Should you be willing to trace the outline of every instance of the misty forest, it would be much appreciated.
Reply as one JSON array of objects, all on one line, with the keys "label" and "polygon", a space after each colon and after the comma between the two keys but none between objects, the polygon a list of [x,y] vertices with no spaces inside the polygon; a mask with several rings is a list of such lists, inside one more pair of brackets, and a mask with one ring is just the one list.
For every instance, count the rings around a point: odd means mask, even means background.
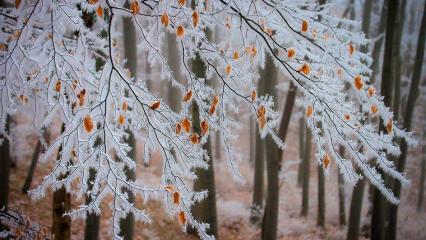
[{"label": "misty forest", "polygon": [[425,62],[426,0],[0,0],[0,239],[121,239],[125,240],[222,239],[229,240],[324,239],[371,240],[426,239],[426,204],[424,199],[426,166],[426,70]]}]

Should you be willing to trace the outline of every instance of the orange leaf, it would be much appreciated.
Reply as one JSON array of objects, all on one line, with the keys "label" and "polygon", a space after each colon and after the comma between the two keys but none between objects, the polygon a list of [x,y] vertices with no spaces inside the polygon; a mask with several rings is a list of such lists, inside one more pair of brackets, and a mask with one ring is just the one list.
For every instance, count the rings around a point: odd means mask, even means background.
[{"label": "orange leaf", "polygon": [[212,105],[213,104],[215,106],[217,106],[219,102],[219,96],[217,95],[215,95],[213,99]]},{"label": "orange leaf", "polygon": [[251,99],[253,103],[256,99],[257,97],[257,94],[255,90],[253,90],[251,95]]},{"label": "orange leaf", "polygon": [[305,20],[303,20],[302,23],[302,29],[301,27],[302,32],[307,32],[308,30],[308,22]]},{"label": "orange leaf", "polygon": [[362,82],[362,77],[360,75],[356,75],[354,78],[354,85],[357,90],[361,90],[361,89],[364,85],[363,80]]},{"label": "orange leaf", "polygon": [[155,101],[151,104],[150,108],[153,110],[155,110],[159,108],[160,106],[160,101]]},{"label": "orange leaf", "polygon": [[187,0],[178,0],[179,5],[182,7],[185,5],[186,1]]},{"label": "orange leaf", "polygon": [[374,115],[377,111],[378,113],[378,107],[376,105],[372,105],[370,108],[371,111]]},{"label": "orange leaf", "polygon": [[206,135],[208,133],[209,129],[209,125],[207,121],[208,120],[203,120],[200,124],[202,135]]},{"label": "orange leaf", "polygon": [[192,95],[192,90],[190,90],[186,92],[182,100],[185,102],[189,101],[190,99],[191,101]]},{"label": "orange leaf", "polygon": [[93,120],[92,119],[90,115],[86,115],[88,116],[84,117],[83,121],[84,129],[89,133],[93,130],[94,126]]},{"label": "orange leaf", "polygon": [[312,117],[313,113],[313,105],[312,104],[308,104],[306,111],[306,115],[308,118]]},{"label": "orange leaf", "polygon": [[92,5],[93,5],[97,4],[99,0],[88,0],[88,3]]},{"label": "orange leaf", "polygon": [[16,9],[18,9],[20,5],[21,1],[22,0],[15,0],[15,5]]},{"label": "orange leaf", "polygon": [[185,30],[183,26],[182,25],[178,25],[180,26],[177,26],[176,33],[179,38],[183,38],[184,34],[185,34]]},{"label": "orange leaf", "polygon": [[264,115],[260,115],[262,116],[259,116],[259,128],[262,130],[266,124],[266,117]]},{"label": "orange leaf", "polygon": [[135,0],[133,1],[132,1],[130,5],[130,9],[134,15],[139,13],[140,10],[139,3]]},{"label": "orange leaf", "polygon": [[326,169],[327,169],[330,163],[330,157],[328,153],[326,153],[323,158],[323,164]]},{"label": "orange leaf", "polygon": [[295,48],[289,48],[287,54],[289,59],[290,58],[294,58],[296,54]]},{"label": "orange leaf", "polygon": [[228,64],[225,69],[226,74],[229,75],[230,74],[232,69],[230,64]]},{"label": "orange leaf", "polygon": [[193,26],[196,27],[197,27],[199,20],[199,13],[196,11],[194,11],[192,15]]},{"label": "orange leaf", "polygon": [[386,127],[388,134],[392,133],[393,129],[393,121],[390,117],[390,119],[388,119],[386,126]]},{"label": "orange leaf", "polygon": [[191,130],[191,122],[186,116],[182,121],[181,123],[183,128],[186,133],[189,133]]},{"label": "orange leaf", "polygon": [[181,210],[178,214],[178,220],[181,225],[185,225],[187,220],[186,219],[185,213],[182,211]]},{"label": "orange leaf", "polygon": [[8,47],[6,44],[2,43],[0,45],[0,50],[2,51],[6,51]]},{"label": "orange leaf", "polygon": [[126,101],[123,101],[122,106],[122,111],[125,112],[128,110],[128,105]]},{"label": "orange leaf", "polygon": [[58,80],[55,85],[55,90],[56,92],[60,92],[61,90],[61,82],[62,81]]},{"label": "orange leaf", "polygon": [[266,112],[266,109],[264,105],[262,105],[258,108],[257,112],[259,117],[264,116],[265,116]]},{"label": "orange leaf", "polygon": [[86,91],[84,88],[83,91],[82,89],[78,95],[77,94],[79,101],[79,106],[83,106],[85,98],[86,92]]},{"label": "orange leaf", "polygon": [[214,105],[212,105],[209,110],[209,115],[211,116],[215,113],[216,109],[216,106]]},{"label": "orange leaf", "polygon": [[257,52],[257,50],[256,46],[252,46],[251,51],[251,53],[252,57],[256,56]]},{"label": "orange leaf", "polygon": [[190,140],[192,144],[198,144],[199,142],[199,135],[196,133],[194,133],[190,135]]},{"label": "orange leaf", "polygon": [[348,47],[349,54],[352,55],[355,49],[353,45],[354,44],[349,44]]},{"label": "orange leaf", "polygon": [[125,116],[122,114],[120,114],[118,118],[118,121],[119,125],[124,125],[125,121]]},{"label": "orange leaf", "polygon": [[304,63],[298,70],[299,72],[303,72],[303,74],[308,75],[310,72],[310,66],[306,63]]},{"label": "orange leaf", "polygon": [[234,51],[233,55],[233,59],[235,60],[239,59],[239,55],[238,51]]},{"label": "orange leaf", "polygon": [[166,11],[161,17],[160,20],[163,26],[166,27],[169,25],[169,17]]},{"label": "orange leaf", "polygon": [[180,123],[177,123],[175,130],[176,135],[180,135],[182,127]]},{"label": "orange leaf", "polygon": [[376,91],[374,87],[370,86],[368,89],[368,96],[371,97],[375,95]]},{"label": "orange leaf", "polygon": [[165,190],[169,192],[173,192],[175,188],[174,187],[173,185],[168,185],[164,187]]},{"label": "orange leaf", "polygon": [[349,114],[345,114],[344,116],[345,120],[350,120],[351,118],[351,116]]},{"label": "orange leaf", "polygon": [[100,5],[97,9],[97,11],[96,11],[98,16],[101,18],[103,17],[103,9]]},{"label": "orange leaf", "polygon": [[174,204],[179,205],[180,201],[180,193],[178,192],[174,192],[173,195],[173,202]]}]

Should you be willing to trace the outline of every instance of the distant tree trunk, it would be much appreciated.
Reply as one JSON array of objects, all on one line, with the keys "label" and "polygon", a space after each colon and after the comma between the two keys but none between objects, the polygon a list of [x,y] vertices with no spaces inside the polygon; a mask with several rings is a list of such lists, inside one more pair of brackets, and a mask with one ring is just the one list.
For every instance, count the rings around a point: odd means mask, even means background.
[{"label": "distant tree trunk", "polygon": [[[29,167],[28,170],[24,184],[22,188],[22,192],[26,194],[27,194],[31,187],[34,174],[39,157],[40,153],[44,150],[42,144],[42,140],[38,140],[35,149],[33,153],[32,159]],[[48,142],[49,135],[47,130],[46,129],[42,129],[44,141]]]},{"label": "distant tree trunk", "polygon": [[[138,79],[137,71],[137,67],[138,63],[137,56],[136,31],[131,17],[123,17],[123,36],[124,52],[124,56],[127,61],[125,66],[129,69],[131,77]],[[120,236],[122,236],[124,240],[132,240],[134,235],[134,228],[135,218],[133,214],[129,213],[126,217],[120,220]],[[136,140],[133,133],[127,129],[128,138],[123,140],[132,148],[128,153],[128,157],[136,162]],[[135,171],[125,167],[124,171],[128,181],[136,181],[136,176]],[[134,192],[123,190],[128,196],[128,201],[132,204],[135,200]],[[127,1],[126,5],[130,4]]]},{"label": "distant tree trunk", "polygon": [[[425,184],[426,166],[426,144],[425,144],[422,149],[422,154],[421,167],[420,169],[421,173],[419,187],[419,193],[417,203],[417,210],[420,211],[423,209],[424,192]],[[424,132],[424,138],[425,140],[425,136],[426,132]]]},{"label": "distant tree trunk", "polygon": [[[281,170],[282,159],[283,151],[277,147],[277,146],[270,136],[267,136],[266,142],[268,146],[267,161],[267,172],[268,188],[266,201],[262,227],[262,240],[272,240],[276,239],[277,233],[277,228],[279,205],[279,174]],[[278,134],[280,138],[285,141],[295,99],[296,93],[296,87],[291,81],[290,84],[286,100]],[[265,92],[276,98],[275,88],[276,84],[276,69],[273,71],[268,71],[268,83],[265,83]],[[266,64],[273,64],[272,57],[268,56],[266,60]]]},{"label": "distant tree trunk", "polygon": [[[100,216],[94,213],[87,213],[85,223],[85,232],[84,239],[87,240],[97,240],[99,237],[99,232]],[[87,182],[89,191],[90,190],[92,190],[93,186],[93,182],[95,181],[96,175],[96,171],[94,168],[90,168],[89,171],[89,177]],[[87,195],[86,200],[86,204],[89,204],[92,200],[93,199],[89,196],[91,195]]]},{"label": "distant tree trunk", "polygon": [[[203,201],[195,203],[191,209],[191,211],[196,220],[209,224],[210,227],[207,232],[208,234],[212,235],[217,239],[219,239],[218,231],[217,218],[216,195],[215,181],[214,164],[211,145],[211,138],[209,135],[207,141],[203,147],[207,152],[210,158],[208,164],[209,165],[208,169],[196,169],[195,172],[197,178],[194,182],[194,191],[208,190],[208,196]],[[205,64],[197,54],[192,62],[192,70],[197,78],[205,78],[207,69]],[[192,101],[192,118],[193,132],[201,135],[199,108],[195,101]],[[210,39],[211,37],[211,33],[207,28],[205,31],[206,36]],[[191,8],[195,10],[196,4],[195,0],[191,1]],[[190,234],[196,235],[196,231],[193,229],[189,229]]]},{"label": "distant tree trunk", "polygon": [[318,206],[317,225],[320,227],[324,229],[325,227],[325,213],[326,209],[325,200],[325,181],[324,170],[322,165],[318,165],[317,167],[318,173]]},{"label": "distant tree trunk", "polygon": [[[305,138],[305,142],[304,144],[302,164],[300,167],[302,175],[302,204],[301,211],[300,215],[305,217],[308,215],[309,207],[309,188],[310,172],[311,150],[312,146],[311,145],[311,141],[312,135],[309,129],[307,129],[303,127],[305,135],[304,140]],[[302,116],[303,121],[303,125],[307,124]]]},{"label": "distant tree trunk", "polygon": [[[174,33],[166,32],[167,47],[167,55],[168,63],[173,73],[174,78],[179,82],[181,81],[180,65],[180,56],[176,42],[176,36]],[[168,82],[168,102],[172,110],[177,111],[181,110],[181,102],[182,102],[180,98],[181,94],[180,90],[174,86],[171,82]]]},{"label": "distant tree trunk", "polygon": [[[378,37],[375,42],[373,47],[372,54],[373,62],[371,68],[373,72],[372,77],[374,82],[374,80],[379,70],[380,62],[380,56],[381,50],[383,43],[384,37],[383,35],[385,31],[387,16],[388,8],[387,10],[388,0],[384,0],[382,7],[379,23],[378,30],[376,36]],[[370,2],[372,1],[367,1]]]},{"label": "distant tree trunk", "polygon": [[347,240],[358,240],[359,238],[360,225],[361,219],[362,206],[365,184],[365,179],[360,179],[354,187],[353,190],[350,208],[350,211],[347,235]]},{"label": "distant tree trunk", "polygon": [[221,158],[221,139],[220,135],[221,136],[219,131],[216,131],[215,136],[215,153],[214,155],[215,159],[220,160]]},{"label": "distant tree trunk", "polygon": [[400,108],[401,82],[401,73],[402,57],[400,52],[401,46],[401,41],[403,33],[403,29],[405,17],[405,11],[407,3],[407,0],[402,0],[400,6],[396,24],[396,30],[394,40],[393,55],[394,59],[393,63],[393,68],[394,72],[393,73],[395,85],[394,88],[393,109],[394,113],[394,118],[397,122],[399,119]]},{"label": "distant tree trunk", "polygon": [[[404,127],[407,131],[411,130],[412,119],[416,103],[419,93],[419,85],[422,69],[426,36],[426,2],[425,2],[421,25],[418,38],[416,55],[415,60],[414,69],[410,85],[410,88],[404,116]],[[389,239],[396,239],[397,219],[398,209],[398,205],[391,205],[389,210],[390,212],[389,226],[388,231],[389,235]],[[407,143],[403,138],[401,141],[401,154],[397,163],[397,170],[404,173],[406,161],[408,149]],[[393,187],[393,191],[396,197],[400,197],[401,189],[401,185],[399,181],[395,181]]]},{"label": "distant tree trunk", "polygon": [[[394,28],[396,23],[396,19],[399,2],[398,0],[388,0],[388,9],[386,27],[386,31],[384,55],[382,74],[381,93],[384,98],[384,102],[385,106],[390,107],[392,106],[392,100],[393,90],[394,84],[392,76],[392,64],[395,59],[393,57],[394,35]],[[385,224],[385,210],[387,203],[386,201],[378,189],[375,188],[373,191],[373,204],[372,208],[371,231],[371,238],[374,239],[380,240],[384,239],[385,231],[384,232]],[[383,120],[380,120],[380,131],[386,131],[384,125]],[[379,171],[382,175],[386,183],[386,177],[383,171]]]},{"label": "distant tree trunk", "polygon": [[[343,176],[340,172],[339,170],[338,173],[338,186],[339,206],[339,225],[342,226],[346,225],[345,203],[345,184]],[[344,147],[342,145],[340,146],[339,147],[339,153],[341,157],[344,157],[345,151]]]},{"label": "distant tree trunk", "polygon": [[[10,168],[10,146],[8,137],[1,134],[0,137],[0,141],[3,141],[1,145],[0,146],[0,209],[4,208],[4,210],[7,210],[8,206],[9,182]],[[6,134],[10,134],[9,133],[10,116],[6,116],[6,120],[5,131]]]},{"label": "distant tree trunk", "polygon": [[255,125],[253,116],[250,116],[249,121],[249,161],[252,166],[254,165],[255,159],[255,153],[254,149],[255,147],[255,135],[254,137],[255,131]]},{"label": "distant tree trunk", "polygon": [[[261,215],[263,207],[264,195],[264,185],[265,159],[265,142],[261,139],[259,130],[256,123],[255,126],[255,132],[253,137],[255,141],[255,152],[254,167],[253,196],[252,200],[251,221],[254,224],[259,224],[261,220]],[[257,91],[257,95],[261,96],[265,94],[266,69],[270,66],[265,66],[265,69],[259,69],[260,78],[258,82]]]},{"label": "distant tree trunk", "polygon": [[303,178],[304,170],[305,148],[306,134],[306,129],[305,125],[306,125],[304,117],[302,115],[299,120],[299,154],[300,162],[298,172],[297,182],[298,186],[302,186],[304,177]]},{"label": "distant tree trunk", "polygon": [[[69,240],[71,235],[71,218],[68,216],[64,216],[65,213],[71,210],[71,198],[70,193],[66,192],[65,186],[53,192],[52,219],[52,234],[54,237],[54,239],[61,240]],[[59,148],[57,158],[58,162],[60,160],[62,153],[62,144]],[[65,124],[62,124],[61,133],[65,132]]]}]

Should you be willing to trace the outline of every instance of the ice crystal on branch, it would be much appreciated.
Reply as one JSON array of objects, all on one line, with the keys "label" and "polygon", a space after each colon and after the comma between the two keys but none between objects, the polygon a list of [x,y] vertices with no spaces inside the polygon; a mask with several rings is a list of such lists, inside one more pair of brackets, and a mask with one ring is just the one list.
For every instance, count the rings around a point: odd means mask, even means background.
[{"label": "ice crystal on branch", "polygon": [[[26,105],[35,107],[34,116],[39,127],[49,126],[53,120],[64,122],[63,133],[55,140],[41,159],[46,159],[60,148],[61,153],[54,169],[32,193],[34,197],[42,197],[46,189],[64,186],[69,190],[72,182],[80,184],[78,194],[89,194],[91,202],[72,211],[69,215],[84,216],[86,212],[100,212],[99,205],[107,195],[112,195],[114,200],[109,206],[113,209],[112,234],[118,238],[118,220],[131,211],[138,219],[149,222],[149,214],[130,203],[126,192],[130,191],[144,199],[165,198],[167,209],[183,227],[188,224],[196,228],[203,239],[210,239],[205,230],[207,226],[192,217],[190,210],[193,203],[204,198],[207,192],[193,192],[186,180],[195,178],[194,169],[207,167],[207,153],[201,148],[210,131],[219,131],[225,142],[227,156],[232,173],[239,175],[235,160],[239,155],[232,149],[233,130],[238,123],[233,117],[241,105],[247,105],[257,120],[262,136],[270,134],[280,147],[285,146],[276,133],[279,115],[273,99],[268,96],[259,96],[253,91],[258,74],[256,66],[263,66],[267,55],[272,56],[274,63],[297,87],[303,94],[302,102],[306,107],[306,119],[316,139],[318,161],[328,170],[335,162],[348,181],[354,183],[361,177],[354,172],[355,165],[393,203],[399,202],[384,184],[377,167],[404,184],[409,183],[403,173],[397,172],[386,154],[399,155],[399,147],[391,140],[394,136],[406,138],[412,144],[410,136],[394,124],[392,114],[369,84],[369,56],[358,51],[358,47],[367,43],[362,34],[354,33],[338,27],[342,20],[328,13],[329,5],[319,7],[315,1],[273,0],[251,1],[198,0],[192,9],[186,1],[166,0],[160,1],[132,0],[127,4],[122,0],[70,0],[32,0],[0,8],[0,20],[3,24],[0,36],[1,128],[3,132],[6,117]],[[175,113],[159,96],[150,91],[143,80],[131,78],[122,58],[120,23],[123,17],[131,18],[140,41],[135,51],[148,54],[149,63],[161,66],[162,75],[183,93],[184,110]],[[130,131],[144,144],[145,158],[154,150],[161,152],[163,160],[162,186],[147,186],[126,179],[125,170],[137,167],[128,154],[132,147],[125,142]],[[174,34],[183,61],[181,66],[186,82],[177,81],[161,48],[166,32]],[[361,104],[363,112],[379,116],[386,124],[387,132],[379,133],[370,125],[363,123],[363,114],[357,110]],[[191,132],[190,102],[196,102],[199,107],[202,133]],[[197,73],[191,70],[190,63],[197,56],[205,65],[207,78],[199,78]],[[335,150],[341,144],[349,154],[350,159],[343,159]],[[90,168],[97,170],[91,190],[87,183]],[[219,39],[210,41],[206,29],[220,33]],[[213,88],[209,82],[214,77],[220,80],[220,88]]]}]

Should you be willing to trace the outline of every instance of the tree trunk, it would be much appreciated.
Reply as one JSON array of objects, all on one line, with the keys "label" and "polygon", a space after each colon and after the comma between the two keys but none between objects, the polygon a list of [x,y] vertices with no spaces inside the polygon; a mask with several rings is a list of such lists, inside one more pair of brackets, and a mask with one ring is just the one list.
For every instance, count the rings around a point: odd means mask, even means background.
[{"label": "tree trunk", "polygon": [[[302,186],[303,184],[303,178],[304,180],[303,174],[305,173],[304,168],[305,150],[306,146],[305,145],[305,141],[307,141],[306,136],[307,136],[306,129],[305,125],[306,125],[304,117],[302,116],[299,120],[299,154],[300,162],[298,171],[297,184],[298,186]],[[303,202],[302,205],[303,207]]]},{"label": "tree trunk", "polygon": [[325,200],[325,181],[324,170],[322,165],[318,165],[317,167],[318,171],[318,208],[317,225],[322,228],[324,229],[325,227],[325,213],[326,209]]},{"label": "tree trunk", "polygon": [[[338,186],[339,206],[339,225],[341,226],[345,226],[346,224],[345,204],[345,184],[343,176],[340,172],[339,170],[338,172]],[[339,153],[341,157],[344,157],[345,151],[344,147],[340,145],[339,149]]]},{"label": "tree trunk", "polygon": [[[87,240],[97,240],[99,237],[99,232],[100,216],[94,213],[87,213],[85,223],[85,232],[84,239]],[[87,182],[88,186],[88,188],[90,191],[93,187],[93,182],[95,181],[96,175],[96,170],[92,167],[89,171],[89,177]],[[89,204],[92,200],[92,199],[89,194],[88,196],[87,194],[86,200],[86,204]]]},{"label": "tree trunk", "polygon": [[353,189],[351,203],[350,207],[350,211],[348,227],[347,236],[347,240],[358,240],[359,236],[360,228],[361,216],[363,199],[365,184],[366,179],[365,181],[364,177],[363,179],[359,180],[357,184],[355,185]]},{"label": "tree trunk", "polygon": [[[266,152],[265,147],[265,142],[261,139],[259,130],[256,123],[255,125],[255,135],[253,136],[255,140],[255,152],[254,167],[253,196],[252,200],[251,221],[254,224],[259,224],[261,220],[261,215],[263,207],[264,195],[264,187],[265,185],[264,181],[265,163],[265,154]],[[257,91],[257,95],[261,96],[265,94],[266,69],[259,69],[260,78],[258,82]]]},{"label": "tree trunk", "polygon": [[[69,240],[71,235],[71,218],[68,216],[64,216],[65,213],[71,210],[71,198],[70,194],[66,190],[64,186],[53,193],[52,216],[52,234],[54,237],[54,239],[61,240]],[[57,158],[58,162],[60,160],[62,152],[62,144],[59,148]],[[65,124],[62,124],[61,133],[63,133],[65,129]]]},{"label": "tree trunk", "polygon": [[[417,203],[417,210],[420,212],[423,208],[424,191],[425,185],[426,166],[426,144],[425,144],[422,149],[422,154],[423,152],[421,163],[421,174],[419,186],[419,193]],[[424,133],[424,137],[425,139],[425,135],[426,133]]]},{"label": "tree trunk", "polygon": [[[124,52],[124,56],[127,61],[125,66],[127,67],[130,72],[131,77],[135,79],[139,78],[138,77],[137,72],[137,64],[138,66],[137,56],[136,31],[131,17],[123,17],[123,32]],[[133,214],[129,213],[126,217],[120,220],[120,236],[122,236],[124,240],[132,240],[134,233],[134,227],[135,219]],[[136,161],[136,141],[134,135],[131,131],[126,130],[128,134],[128,138],[124,140],[131,148],[128,154],[129,158]],[[136,175],[134,171],[125,167],[125,174],[128,181],[136,181]],[[128,196],[128,201],[132,204],[135,200],[134,192],[123,190]],[[127,1],[126,5],[130,4]]]},{"label": "tree trunk", "polygon": [[[176,42],[176,36],[174,33],[166,32],[167,48],[167,55],[168,63],[173,73],[173,75],[178,82],[182,81],[181,80],[180,65],[181,67],[180,60],[180,56]],[[179,111],[181,108],[181,93],[179,89],[173,86],[172,82],[168,82],[168,101],[169,105],[173,111]]]},{"label": "tree trunk", "polygon": [[[381,93],[384,98],[384,102],[385,106],[390,107],[392,106],[393,88],[394,84],[392,76],[392,64],[395,59],[393,57],[394,35],[394,28],[396,23],[396,19],[399,2],[398,0],[388,0],[388,9],[386,25],[386,31],[384,55],[382,74]],[[385,210],[387,203],[386,201],[378,189],[375,188],[373,191],[373,201],[371,225],[371,238],[374,239],[380,240],[384,239],[385,231],[384,232],[385,224]],[[386,128],[384,125],[383,120],[381,120],[379,130],[384,132]],[[385,174],[379,170],[380,172],[387,183]]]},{"label": "tree trunk", "polygon": [[255,150],[254,152],[255,146],[255,127],[256,127],[255,125],[253,116],[250,116],[249,121],[249,161],[252,166],[254,165],[255,159]]},{"label": "tree trunk", "polygon": [[[6,137],[8,136],[0,135],[0,141],[2,141],[2,144],[0,146],[0,209],[2,209],[7,210],[8,206],[9,183],[10,167],[10,156],[9,139]],[[10,116],[7,116],[5,128],[5,133],[9,135],[9,130]]]},{"label": "tree trunk", "polygon": [[[279,174],[281,170],[281,164],[283,152],[273,141],[269,135],[266,140],[268,145],[267,162],[267,169],[268,189],[262,227],[262,239],[272,240],[276,239],[277,234],[277,230],[279,198]],[[285,141],[296,94],[296,87],[291,81],[290,84],[284,108],[283,117],[282,115],[278,136],[284,141]],[[265,91],[275,98],[276,98],[275,90],[276,82],[276,71],[275,67],[273,71],[267,71],[268,77],[268,83],[265,82]],[[266,60],[266,67],[269,64],[273,64],[272,58],[269,54]]]},{"label": "tree trunk", "polygon": [[[413,74],[411,80],[406,109],[404,116],[404,127],[407,131],[411,131],[411,126],[414,110],[419,93],[419,85],[422,69],[426,36],[426,2],[424,8],[421,25],[418,38],[416,55]],[[398,210],[398,205],[391,205],[389,210],[390,212],[389,226],[388,231],[389,235],[389,239],[396,239],[397,218]],[[403,138],[401,141],[401,154],[397,163],[397,170],[404,173],[408,149],[407,143]],[[393,191],[396,197],[400,197],[401,190],[401,186],[400,182],[396,181],[393,186]]]},{"label": "tree trunk", "polygon": [[[24,184],[22,188],[22,192],[26,194],[27,194],[31,187],[34,174],[39,157],[40,153],[44,150],[42,145],[42,141],[40,140],[39,139],[34,150],[33,154],[30,166],[29,166],[28,170]],[[48,142],[49,140],[49,135],[47,130],[43,128],[43,135],[44,141]]]},{"label": "tree trunk", "polygon": [[[303,127],[305,135],[305,139],[306,141],[303,145],[305,146],[303,150],[303,154],[302,164],[300,168],[301,169],[302,181],[302,206],[300,215],[305,217],[308,215],[309,207],[309,188],[310,172],[311,150],[312,149],[311,142],[312,135],[309,129],[307,129]],[[302,116],[303,122],[303,126],[306,124],[303,117]]]},{"label": "tree trunk", "polygon": [[384,0],[382,7],[379,23],[378,30],[376,36],[378,37],[375,42],[373,47],[372,54],[373,62],[371,68],[373,72],[372,76],[373,82],[379,70],[380,62],[380,56],[381,50],[383,43],[384,37],[383,35],[385,30],[387,18],[387,14],[388,10],[387,11],[388,0]]}]

